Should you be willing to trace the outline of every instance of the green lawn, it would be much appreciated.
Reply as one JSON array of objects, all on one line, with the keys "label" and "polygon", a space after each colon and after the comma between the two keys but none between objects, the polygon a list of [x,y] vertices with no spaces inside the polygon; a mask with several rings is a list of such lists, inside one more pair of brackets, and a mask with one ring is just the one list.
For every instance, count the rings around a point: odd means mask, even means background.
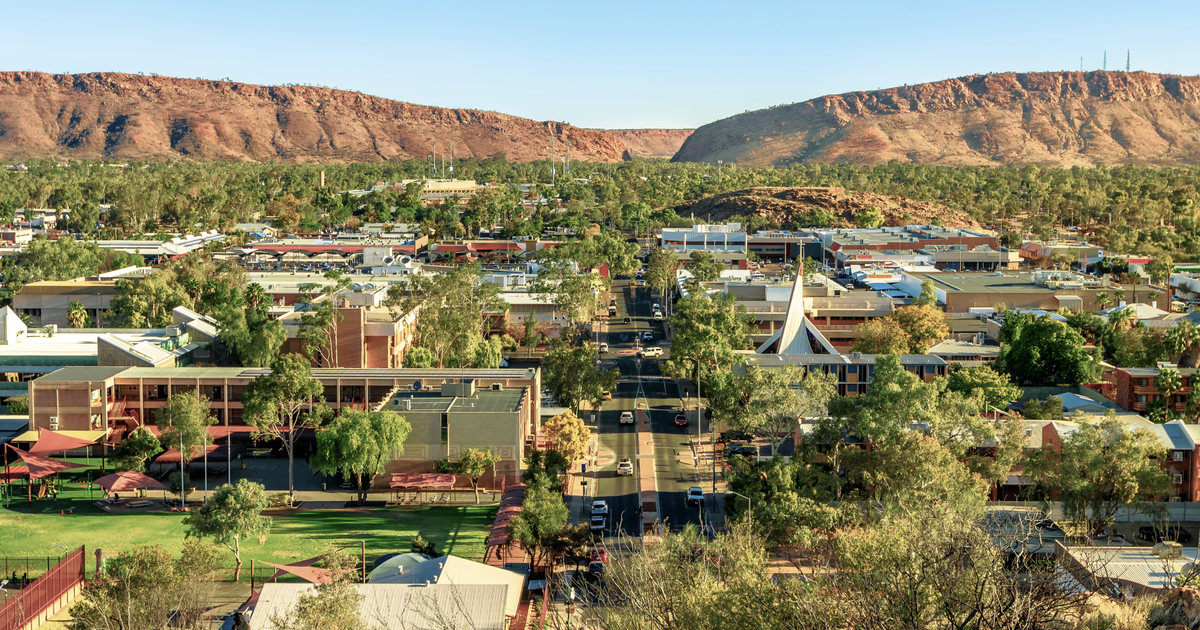
[{"label": "green lawn", "polygon": [[[419,533],[436,544],[440,552],[475,560],[483,560],[486,540],[495,512],[495,506],[468,506],[346,510],[300,510],[270,514],[274,519],[272,531],[262,546],[255,541],[243,543],[242,557],[247,569],[251,558],[284,564],[316,556],[329,544],[358,546],[359,541],[366,541],[368,562],[387,553],[408,551],[411,538]],[[72,548],[85,545],[93,567],[95,548],[101,548],[107,557],[137,544],[160,543],[176,554],[181,549],[184,538],[183,516],[176,513],[109,514],[98,509],[76,491],[63,493],[57,501],[35,500],[31,510],[24,501],[14,501],[9,509],[0,509],[0,558],[59,556],[61,552],[56,543]],[[73,505],[76,513],[63,516],[59,510]]]}]

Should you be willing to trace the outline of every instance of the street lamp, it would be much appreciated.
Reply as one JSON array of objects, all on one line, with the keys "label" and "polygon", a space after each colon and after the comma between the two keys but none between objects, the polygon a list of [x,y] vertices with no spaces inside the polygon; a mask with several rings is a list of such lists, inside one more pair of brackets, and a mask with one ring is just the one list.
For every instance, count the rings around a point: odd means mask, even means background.
[{"label": "street lamp", "polygon": [[749,497],[740,493],[726,489],[725,494],[732,494],[743,498],[748,501],[748,510],[750,522],[751,526],[753,526],[753,522],[752,501]]}]

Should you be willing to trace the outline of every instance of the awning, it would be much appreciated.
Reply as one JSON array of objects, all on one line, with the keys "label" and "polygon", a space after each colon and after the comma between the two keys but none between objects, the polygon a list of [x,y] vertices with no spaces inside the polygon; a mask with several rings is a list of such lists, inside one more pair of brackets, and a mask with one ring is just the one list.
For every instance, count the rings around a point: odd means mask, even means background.
[{"label": "awning", "polygon": [[274,567],[279,570],[276,574],[276,578],[283,573],[292,574],[314,584],[326,584],[332,581],[332,572],[326,569],[311,566],[322,559],[320,556],[288,565],[281,565],[263,561],[264,564]]},{"label": "awning", "polygon": [[28,466],[18,464],[8,465],[7,469],[0,469],[0,480],[7,481],[11,481],[22,478],[30,472]]},{"label": "awning", "polygon": [[38,439],[27,451],[38,455],[45,455],[62,452],[68,450],[83,448],[97,444],[95,440],[89,440],[69,435],[65,433],[38,428]]},{"label": "awning", "polygon": [[81,468],[87,468],[88,466],[84,464],[76,464],[68,462],[46,458],[23,451],[10,446],[10,447],[28,466],[30,473],[30,477],[33,481],[65,470]]},{"label": "awning", "polygon": [[[106,431],[100,430],[76,431],[70,430],[54,431],[53,433],[93,443],[101,442],[106,437]],[[39,438],[39,434],[37,430],[30,430],[20,435],[12,440],[14,442],[37,442]]]},{"label": "awning", "polygon": [[892,284],[888,283],[872,282],[866,282],[867,286],[873,290],[882,291],[891,291],[896,289]]},{"label": "awning", "polygon": [[440,474],[436,473],[393,473],[389,487],[395,489],[453,488],[457,475],[446,473]]},{"label": "awning", "polygon": [[[217,463],[231,461],[229,445],[221,444],[212,444],[202,449],[196,449],[196,454],[192,458],[193,463],[204,461],[207,450],[207,461]],[[180,450],[172,448],[153,459],[155,463],[181,463]],[[244,445],[234,444],[232,448],[232,458],[236,459],[245,449]]]},{"label": "awning", "polygon": [[107,475],[92,482],[99,485],[107,492],[121,492],[139,489],[167,489],[162,483],[144,474],[133,471],[127,471]]}]

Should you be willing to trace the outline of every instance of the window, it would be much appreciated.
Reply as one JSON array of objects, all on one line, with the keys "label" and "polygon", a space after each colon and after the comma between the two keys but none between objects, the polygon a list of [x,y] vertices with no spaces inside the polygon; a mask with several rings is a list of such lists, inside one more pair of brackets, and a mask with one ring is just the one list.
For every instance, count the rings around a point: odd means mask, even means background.
[{"label": "window", "polygon": [[1147,378],[1138,378],[1136,384],[1140,387],[1145,387],[1149,385],[1149,379]]},{"label": "window", "polygon": [[1178,462],[1183,461],[1183,451],[1172,451],[1172,460]]},{"label": "window", "polygon": [[848,385],[847,386],[847,392],[852,393],[857,393],[857,385],[855,384],[850,384]]},{"label": "window", "polygon": [[441,416],[441,444],[448,445],[448,423],[449,417],[447,413],[443,413]]},{"label": "window", "polygon": [[927,374],[936,374],[937,370],[937,366],[927,365],[924,369],[924,373]]},{"label": "window", "polygon": [[1140,394],[1136,396],[1136,402],[1139,403],[1146,403],[1147,401],[1147,396],[1143,394]]},{"label": "window", "polygon": [[222,386],[212,386],[212,392],[210,398],[213,401],[223,401],[222,392]]}]

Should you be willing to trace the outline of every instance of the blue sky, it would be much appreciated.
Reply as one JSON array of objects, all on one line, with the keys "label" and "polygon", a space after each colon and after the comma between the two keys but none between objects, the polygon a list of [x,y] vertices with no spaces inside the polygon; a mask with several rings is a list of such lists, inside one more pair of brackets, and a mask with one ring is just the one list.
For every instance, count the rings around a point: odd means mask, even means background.
[{"label": "blue sky", "polygon": [[485,109],[542,120],[554,119],[585,127],[693,127],[748,110],[804,100],[825,94],[897,86],[984,72],[1066,70],[1099,69],[1107,49],[1109,69],[1124,69],[1126,49],[1132,49],[1132,69],[1177,74],[1200,74],[1200,39],[1191,32],[1200,21],[1200,2],[1028,2],[1024,1],[884,2],[570,2],[253,2],[9,2],[0,6],[4,25],[0,70],[155,72],[167,76],[221,78],[260,84],[305,83],[348,89],[419,104]]}]

